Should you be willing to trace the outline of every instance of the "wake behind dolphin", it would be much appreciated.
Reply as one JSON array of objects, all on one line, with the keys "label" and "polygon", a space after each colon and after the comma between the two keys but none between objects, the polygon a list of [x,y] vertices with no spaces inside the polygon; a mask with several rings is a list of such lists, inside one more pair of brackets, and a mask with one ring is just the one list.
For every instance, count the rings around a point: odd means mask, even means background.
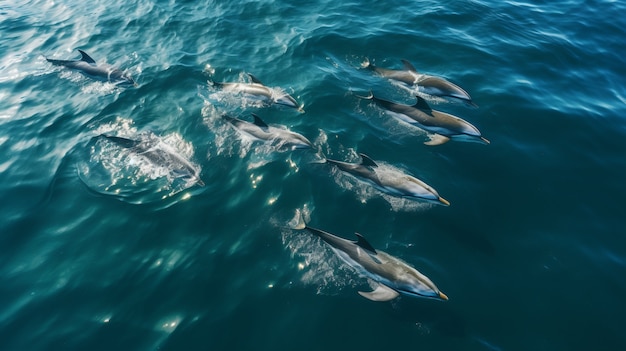
[{"label": "wake behind dolphin", "polygon": [[376,249],[361,235],[355,232],[358,241],[350,241],[321,230],[307,226],[301,215],[293,229],[306,230],[322,239],[341,260],[357,271],[359,275],[367,278],[377,286],[372,292],[358,291],[360,295],[373,301],[389,301],[403,294],[410,296],[432,298],[442,300],[448,300],[447,296],[427,277],[410,265],[398,258]]},{"label": "wake behind dolphin", "polygon": [[402,84],[407,88],[417,87],[418,91],[433,96],[440,97],[463,102],[473,107],[478,107],[472,100],[469,94],[463,89],[457,85],[443,78],[419,73],[411,63],[406,60],[401,60],[404,66],[404,70],[397,70],[377,67],[368,60],[363,64],[363,67],[372,70],[381,76]]},{"label": "wake behind dolphin", "polygon": [[61,60],[46,58],[47,61],[53,64],[62,66],[76,70],[88,76],[98,79],[116,84],[125,85],[131,85],[136,86],[136,83],[129,74],[117,68],[107,65],[97,65],[95,60],[82,50],[78,50],[81,55],[80,60]]}]

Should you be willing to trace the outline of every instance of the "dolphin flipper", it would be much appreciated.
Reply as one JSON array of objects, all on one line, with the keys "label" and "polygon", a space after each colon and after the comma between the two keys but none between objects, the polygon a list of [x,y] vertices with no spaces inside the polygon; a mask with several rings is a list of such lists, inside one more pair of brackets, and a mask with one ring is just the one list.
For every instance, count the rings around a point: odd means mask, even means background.
[{"label": "dolphin flipper", "polygon": [[448,137],[443,135],[437,134],[431,134],[433,135],[429,135],[430,140],[423,143],[426,145],[433,146],[441,145],[449,141],[451,139]]},{"label": "dolphin flipper", "polygon": [[398,292],[382,284],[379,284],[374,291],[369,292],[365,292],[359,291],[358,293],[362,296],[370,300],[375,301],[388,301],[393,299],[399,296]]},{"label": "dolphin flipper", "polygon": [[89,56],[88,54],[83,51],[79,49],[78,51],[80,52],[81,56],[81,61],[84,61],[90,64],[94,64],[96,63],[94,59]]}]

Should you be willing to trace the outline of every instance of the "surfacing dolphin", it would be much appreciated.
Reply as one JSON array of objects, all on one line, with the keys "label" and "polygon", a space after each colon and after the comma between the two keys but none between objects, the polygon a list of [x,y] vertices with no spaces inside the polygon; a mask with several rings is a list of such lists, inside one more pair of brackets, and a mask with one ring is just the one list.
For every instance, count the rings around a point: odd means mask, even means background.
[{"label": "surfacing dolphin", "polygon": [[81,50],[78,50],[82,57],[78,60],[59,60],[46,58],[47,61],[53,64],[67,67],[79,71],[84,74],[95,78],[116,84],[123,85],[130,85],[137,86],[137,84],[129,74],[121,70],[108,65],[97,65],[95,61],[88,54]]},{"label": "surfacing dolphin", "polygon": [[387,111],[391,116],[397,119],[413,125],[431,133],[430,140],[424,143],[427,145],[439,145],[445,143],[451,139],[455,140],[477,142],[489,144],[489,140],[483,137],[478,129],[468,122],[460,118],[447,113],[431,109],[430,107],[422,97],[416,95],[417,101],[415,105],[406,105],[396,103],[375,97],[371,92],[369,96],[361,96],[357,95],[359,98],[372,100]]},{"label": "surfacing dolphin", "polygon": [[465,90],[443,78],[419,73],[411,63],[406,60],[401,60],[404,66],[404,70],[398,70],[376,67],[367,60],[362,66],[374,71],[381,76],[402,84],[408,88],[412,88],[416,86],[420,92],[433,96],[440,97],[463,102],[474,107],[478,107],[472,100],[470,96]]},{"label": "surfacing dolphin", "polygon": [[200,169],[192,164],[176,150],[172,147],[158,138],[154,137],[150,137],[138,140],[102,134],[99,137],[106,139],[115,144],[127,149],[136,154],[144,157],[152,163],[156,165],[162,166],[172,170],[177,176],[184,179],[188,179],[191,183],[187,184],[196,184],[200,186],[206,186],[200,177]]},{"label": "surfacing dolphin", "polygon": [[427,277],[404,261],[374,248],[362,235],[355,233],[358,241],[350,241],[321,230],[308,227],[301,216],[295,229],[305,229],[321,238],[324,242],[328,244],[337,256],[360,274],[376,284],[376,288],[370,292],[358,291],[360,295],[373,301],[389,301],[403,294],[415,297],[421,297],[448,300],[447,296]]},{"label": "surfacing dolphin", "polygon": [[326,159],[327,163],[337,166],[340,170],[353,176],[373,186],[379,190],[390,195],[414,200],[418,200],[449,206],[450,204],[447,200],[441,197],[435,189],[422,181],[412,176],[396,170],[389,169],[381,170],[377,164],[370,158],[366,155],[361,153],[360,156],[362,161],[359,163],[349,163],[330,159]]},{"label": "surfacing dolphin", "polygon": [[274,104],[297,109],[300,113],[304,111],[294,98],[280,89],[272,88],[265,86],[261,81],[251,74],[248,74],[251,83],[229,82],[217,82],[209,81],[209,83],[227,92],[235,94],[243,94],[262,101],[267,104]]},{"label": "surfacing dolphin", "polygon": [[226,115],[221,116],[235,127],[239,131],[256,139],[271,143],[273,145],[279,148],[301,149],[310,148],[314,148],[313,144],[306,138],[300,134],[291,131],[285,128],[280,128],[267,125],[260,117],[253,113],[254,122],[249,122]]}]

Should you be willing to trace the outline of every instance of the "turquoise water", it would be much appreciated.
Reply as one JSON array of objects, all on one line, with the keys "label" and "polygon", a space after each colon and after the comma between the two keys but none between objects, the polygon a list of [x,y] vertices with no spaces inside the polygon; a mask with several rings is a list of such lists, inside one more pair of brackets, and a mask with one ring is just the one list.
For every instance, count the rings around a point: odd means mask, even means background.
[{"label": "turquoise water", "polygon": [[[610,1],[418,1],[303,2],[247,1],[95,1],[5,1],[0,4],[0,273],[0,348],[8,350],[336,350],[340,349],[501,350],[623,350],[626,346],[626,235],[626,88],[625,3]],[[369,91],[396,102],[413,103],[412,95],[360,66],[368,59],[381,67],[401,69],[400,59],[408,59],[422,72],[447,78],[466,89],[480,108],[431,100],[432,108],[460,116],[478,127],[491,145],[453,141],[440,146],[425,146],[426,133],[396,121],[372,104],[355,96]],[[451,300],[440,301],[403,296],[390,302],[372,302],[357,295],[369,285],[312,235],[288,228],[298,211],[305,213],[310,225],[349,239],[358,231],[377,247],[408,262],[433,280]],[[253,111],[271,125],[282,125],[309,138],[326,157],[355,162],[363,152],[387,168],[404,170],[432,186],[452,204],[448,207],[390,197],[319,162],[315,150],[282,151],[242,136],[220,120],[223,112],[250,121]],[[205,187],[181,180],[168,164],[154,163],[94,137],[103,133],[129,137],[155,135],[198,168]],[[306,113],[220,93],[208,81],[244,81],[247,73],[294,96]],[[124,88],[48,63],[45,58],[78,59],[77,48],[87,52],[97,61],[125,69],[139,86]]]}]

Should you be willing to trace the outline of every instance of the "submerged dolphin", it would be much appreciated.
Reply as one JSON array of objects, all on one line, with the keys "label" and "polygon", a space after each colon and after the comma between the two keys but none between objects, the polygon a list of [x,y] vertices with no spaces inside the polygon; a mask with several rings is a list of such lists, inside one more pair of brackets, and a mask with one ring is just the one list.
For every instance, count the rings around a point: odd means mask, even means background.
[{"label": "submerged dolphin", "polygon": [[308,227],[301,216],[295,229],[305,229],[318,236],[329,245],[337,256],[354,269],[361,275],[366,277],[378,285],[372,292],[357,292],[362,296],[373,301],[388,301],[398,297],[400,293],[416,297],[422,297],[448,300],[447,296],[439,290],[435,284],[427,277],[405,262],[380,250],[376,250],[364,237],[355,232],[358,241],[350,241],[318,229]]},{"label": "submerged dolphin", "polygon": [[260,117],[253,113],[254,122],[249,122],[236,118],[225,115],[222,116],[238,130],[258,140],[267,141],[280,148],[302,149],[307,148],[314,148],[313,144],[306,138],[300,134],[291,131],[287,129],[268,126]]},{"label": "submerged dolphin", "polygon": [[294,108],[301,112],[305,112],[293,97],[281,90],[265,86],[261,81],[251,74],[248,74],[251,83],[227,82],[214,82],[210,81],[210,84],[220,88],[225,91],[237,94],[244,94],[263,101],[269,104],[275,104]]},{"label": "submerged dolphin", "polygon": [[426,145],[440,145],[452,139],[456,140],[480,142],[486,144],[491,143],[487,139],[483,137],[478,129],[468,122],[458,117],[439,111],[431,109],[422,97],[416,96],[418,102],[414,105],[405,105],[392,102],[378,98],[371,94],[366,97],[356,95],[361,98],[372,100],[385,109],[389,114],[397,119],[416,126],[432,134],[429,141],[425,142]]},{"label": "submerged dolphin", "polygon": [[193,165],[176,150],[172,147],[159,139],[153,138],[149,138],[146,140],[137,140],[103,134],[98,137],[104,138],[122,147],[130,150],[135,153],[144,157],[154,164],[167,167],[172,170],[182,178],[187,179],[200,186],[205,186],[204,182],[200,179],[200,170]]},{"label": "submerged dolphin", "polygon": [[358,179],[370,184],[381,191],[394,196],[406,198],[414,200],[423,200],[434,203],[449,206],[450,204],[446,199],[442,198],[434,188],[414,177],[398,171],[390,170],[381,171],[376,163],[366,155],[361,153],[360,155],[362,160],[360,163],[347,163],[326,158],[326,162],[336,166],[342,171],[351,175]]},{"label": "submerged dolphin", "polygon": [[429,95],[440,97],[447,98],[464,102],[474,107],[478,107],[472,100],[470,96],[465,90],[443,78],[419,73],[411,63],[406,60],[401,60],[404,66],[404,70],[396,70],[377,67],[372,64],[367,60],[363,66],[374,71],[380,75],[393,81],[399,82],[410,88],[417,85],[419,91]]},{"label": "submerged dolphin", "polygon": [[52,64],[64,66],[69,68],[77,70],[89,76],[104,80],[112,83],[126,85],[131,85],[136,86],[136,83],[130,75],[116,68],[106,65],[96,65],[96,62],[88,54],[81,50],[77,50],[81,53],[81,59],[77,60],[59,60],[46,58],[47,61],[52,63]]}]

